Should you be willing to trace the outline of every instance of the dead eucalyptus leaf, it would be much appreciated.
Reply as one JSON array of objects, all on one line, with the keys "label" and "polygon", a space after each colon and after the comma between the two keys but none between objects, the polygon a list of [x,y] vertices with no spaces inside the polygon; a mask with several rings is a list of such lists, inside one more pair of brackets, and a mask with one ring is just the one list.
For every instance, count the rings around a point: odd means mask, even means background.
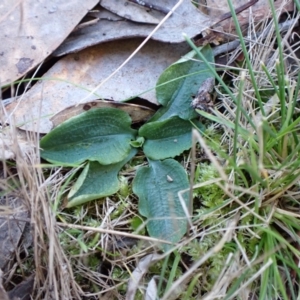
[{"label": "dead eucalyptus leaf", "polygon": [[50,119],[53,123],[53,127],[55,127],[72,117],[80,114],[86,111],[91,109],[108,107],[111,108],[117,108],[122,110],[128,113],[131,118],[133,123],[144,122],[148,120],[155,112],[155,111],[150,108],[140,105],[133,104],[129,103],[124,103],[112,101],[98,100],[93,101],[82,104],[71,106],[63,110],[55,115]]},{"label": "dead eucalyptus leaf", "polygon": [[107,99],[117,101],[123,101],[138,95],[143,98],[151,102],[156,104],[155,87],[158,78],[165,68],[180,58],[180,57],[190,50],[186,43],[173,45],[153,41],[149,41],[118,73],[105,83],[97,90],[97,94],[89,93],[113,72],[112,71],[118,68],[138,46],[143,41],[136,39],[107,43],[86,49],[77,54],[72,54],[65,57],[60,60],[44,75],[41,81],[36,84],[25,94],[17,100],[9,104],[6,108],[9,114],[13,113],[16,125],[23,129],[45,133],[49,132],[53,126],[50,120],[53,115],[70,106],[81,103],[83,98],[90,96],[84,101],[92,101],[96,99]]},{"label": "dead eucalyptus leaf", "polygon": [[120,0],[101,0],[100,5],[104,8],[126,19],[136,22],[154,24],[158,24],[160,20],[161,18],[162,20],[162,14],[156,11],[152,10],[146,10],[142,7],[126,1]]},{"label": "dead eucalyptus leaf", "polygon": [[0,64],[1,68],[0,77],[0,84],[3,85],[11,83],[22,76],[35,67],[54,51],[70,33],[88,11],[99,2],[95,0],[76,1],[44,0],[37,1],[33,0],[20,1],[19,0],[1,0],[0,13],[1,18],[0,27]]},{"label": "dead eucalyptus leaf", "polygon": [[[88,27],[83,28],[71,34],[66,40],[53,54],[55,56],[59,56],[76,52],[90,46],[109,41],[135,37],[147,37],[155,27],[157,25],[144,24],[128,21],[129,20],[117,21],[99,20],[99,22]],[[152,37],[153,41],[154,40],[170,43],[177,43],[186,42],[182,34],[183,32],[192,38],[199,34],[203,30],[213,24],[214,19],[202,13],[192,4],[190,0],[184,0],[171,17],[167,19]],[[164,6],[171,8],[179,1],[175,0],[167,0],[163,2]],[[139,9],[139,14],[146,10],[142,7],[135,6]],[[123,7],[127,1],[121,0],[117,2],[123,3]],[[162,1],[153,1],[153,4],[159,3]],[[164,16],[162,13],[160,20],[162,20]]]}]

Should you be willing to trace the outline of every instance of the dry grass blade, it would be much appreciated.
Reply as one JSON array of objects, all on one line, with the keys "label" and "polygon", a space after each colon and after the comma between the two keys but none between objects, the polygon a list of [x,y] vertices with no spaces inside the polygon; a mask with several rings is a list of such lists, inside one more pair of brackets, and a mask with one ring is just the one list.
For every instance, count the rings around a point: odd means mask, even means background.
[{"label": "dry grass blade", "polygon": [[[68,260],[63,252],[55,230],[55,216],[49,205],[54,199],[50,198],[57,194],[50,191],[58,186],[53,186],[54,181],[49,180],[45,180],[40,164],[39,147],[39,138],[36,134],[30,136],[25,134],[24,138],[33,146],[24,150],[15,131],[12,130],[5,133],[10,135],[11,144],[10,151],[13,153],[15,161],[15,175],[10,175],[6,172],[6,182],[13,180],[17,189],[12,192],[17,194],[23,205],[31,211],[30,221],[33,231],[33,243],[34,255],[31,264],[35,266],[35,299],[72,299],[74,296],[80,298],[79,294],[72,275],[73,273]],[[11,167],[5,164],[3,170],[10,171]],[[9,191],[6,187],[6,192],[5,197],[9,196]],[[21,270],[23,265],[18,265]],[[16,253],[20,250],[16,249]],[[16,275],[11,274],[12,277]]]},{"label": "dry grass blade", "polygon": [[1,269],[0,270],[0,299],[3,300],[10,300],[8,295],[3,287],[2,282],[2,277],[3,273]]}]

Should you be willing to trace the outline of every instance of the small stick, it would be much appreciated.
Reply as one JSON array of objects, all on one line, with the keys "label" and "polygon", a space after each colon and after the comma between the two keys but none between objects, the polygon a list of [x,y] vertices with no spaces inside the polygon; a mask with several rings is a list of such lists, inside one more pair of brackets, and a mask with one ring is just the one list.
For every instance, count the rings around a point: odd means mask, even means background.
[{"label": "small stick", "polygon": [[147,8],[161,12],[165,14],[168,14],[170,10],[160,6],[152,4],[148,2],[141,0],[128,0],[128,2],[130,2]]}]

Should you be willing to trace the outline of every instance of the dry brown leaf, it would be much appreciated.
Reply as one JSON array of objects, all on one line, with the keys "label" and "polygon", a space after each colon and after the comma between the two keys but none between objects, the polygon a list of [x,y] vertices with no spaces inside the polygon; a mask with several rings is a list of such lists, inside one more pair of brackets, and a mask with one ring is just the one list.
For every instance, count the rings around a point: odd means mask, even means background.
[{"label": "dry brown leaf", "polygon": [[53,128],[57,126],[68,119],[72,117],[80,114],[86,111],[91,109],[108,107],[111,108],[117,108],[122,110],[128,113],[131,118],[133,123],[144,122],[148,120],[155,112],[155,111],[145,106],[128,103],[124,103],[112,101],[96,100],[82,104],[71,106],[63,110],[55,115],[50,119],[53,124]]},{"label": "dry brown leaf", "polygon": [[[15,101],[6,107],[8,112],[13,114],[17,125],[24,129],[46,133],[50,131],[52,127],[50,119],[53,115],[70,106],[80,103],[82,99],[89,95],[91,90],[111,74],[113,70],[120,66],[138,46],[142,41],[135,39],[107,43],[84,50],[77,54],[72,54],[65,57],[59,61],[44,75],[44,79],[31,88],[19,101]],[[155,89],[155,85],[158,78],[165,68],[189,51],[189,47],[185,44],[170,45],[153,41],[149,41],[118,73],[100,87],[96,95],[90,95],[86,101],[91,101],[97,99],[106,99],[120,101],[139,95],[144,98],[156,104]]]},{"label": "dry brown leaf", "polygon": [[18,0],[2,0],[0,7],[0,64],[1,68],[0,77],[0,84],[4,85],[12,82],[19,78],[35,67],[55,50],[69,34],[86,13],[90,9],[99,2],[96,0],[74,1],[42,0],[39,1],[31,0],[22,1]]},{"label": "dry brown leaf", "polygon": [[[155,27],[155,25],[137,23],[126,20],[121,21],[117,21],[100,20],[99,22],[88,27],[79,30],[71,34],[69,38],[52,54],[55,56],[59,56],[79,51],[88,47],[94,45],[108,41],[134,37],[147,37]],[[192,38],[214,23],[214,19],[202,13],[192,4],[190,0],[184,0],[172,16],[167,19],[152,37],[152,39],[169,43],[177,43],[184,42],[185,40],[182,34],[183,32]],[[175,0],[164,0],[163,5],[168,8],[171,8],[179,1]],[[142,6],[135,5],[139,12],[142,14],[146,11]],[[120,0],[121,4],[124,6],[126,2],[125,0]],[[162,1],[152,1],[154,5]],[[162,20],[164,16],[162,13],[160,20]],[[131,2],[130,5],[134,6]]]}]

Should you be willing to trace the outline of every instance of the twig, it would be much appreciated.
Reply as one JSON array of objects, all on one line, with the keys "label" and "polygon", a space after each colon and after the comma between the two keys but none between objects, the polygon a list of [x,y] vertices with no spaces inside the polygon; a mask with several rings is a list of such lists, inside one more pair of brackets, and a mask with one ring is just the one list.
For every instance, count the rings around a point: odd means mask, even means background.
[{"label": "twig", "polygon": [[[238,39],[228,43],[220,45],[214,48],[213,47],[213,52],[214,56],[217,56],[221,54],[226,53],[237,48],[240,44],[240,42]],[[279,24],[279,29],[284,32],[285,31],[286,31],[295,23],[296,19],[291,19]],[[253,36],[253,40],[255,38],[258,39],[258,38],[261,39],[265,38],[269,33],[270,30],[266,30],[262,32],[257,32],[259,33],[255,36]],[[249,39],[245,37],[244,41],[248,42],[254,41],[250,39],[252,38],[252,37]]]},{"label": "twig", "polygon": [[[253,0],[249,2],[244,4],[239,7],[235,9],[235,13],[238,14],[245,10],[251,6],[253,6],[259,0]],[[214,26],[218,24],[223,21],[232,17],[232,13],[231,12],[227,12],[221,16],[219,20],[218,20],[212,25],[210,27]]]},{"label": "twig", "polygon": [[119,231],[107,229],[98,228],[87,226],[83,226],[74,224],[70,224],[66,223],[56,222],[56,225],[63,227],[71,228],[74,229],[78,229],[88,231],[103,233],[117,235],[128,237],[135,239],[145,240],[156,243],[171,244],[173,244],[171,242],[159,239],[153,238],[146,236],[144,236],[133,234],[126,232]]},{"label": "twig", "polygon": [[170,10],[160,6],[152,4],[148,2],[141,0],[128,0],[128,2],[130,2],[147,8],[161,12],[165,14],[167,14],[171,11]]}]

